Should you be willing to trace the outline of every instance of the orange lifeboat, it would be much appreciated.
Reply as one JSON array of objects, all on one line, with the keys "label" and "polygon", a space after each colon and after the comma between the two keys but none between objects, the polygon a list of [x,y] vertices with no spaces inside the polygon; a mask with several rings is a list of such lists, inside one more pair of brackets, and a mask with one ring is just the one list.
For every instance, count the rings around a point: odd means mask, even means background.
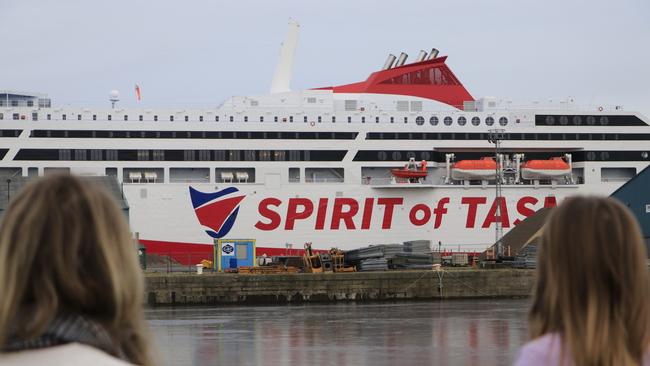
[{"label": "orange lifeboat", "polygon": [[427,163],[424,159],[418,164],[415,163],[414,159],[411,159],[403,168],[399,169],[391,169],[391,173],[394,177],[398,178],[402,178],[412,180],[416,180],[421,178],[425,178],[428,174],[427,167]]},{"label": "orange lifeboat", "polygon": [[495,179],[497,166],[493,157],[483,157],[479,160],[461,160],[453,164],[451,168],[451,177],[455,180],[484,180]]},{"label": "orange lifeboat", "polygon": [[522,178],[530,180],[547,179],[566,177],[571,175],[571,167],[562,157],[554,157],[547,160],[530,160],[521,164],[521,170]]}]

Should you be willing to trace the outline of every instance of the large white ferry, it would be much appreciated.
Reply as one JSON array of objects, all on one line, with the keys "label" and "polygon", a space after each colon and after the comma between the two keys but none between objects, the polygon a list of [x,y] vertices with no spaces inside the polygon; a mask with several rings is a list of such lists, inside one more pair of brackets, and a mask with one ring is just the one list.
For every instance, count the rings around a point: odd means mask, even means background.
[{"label": "large white ferry", "polygon": [[[506,231],[544,206],[552,206],[565,197],[576,194],[610,194],[650,163],[650,129],[647,118],[618,106],[579,106],[570,99],[518,107],[495,98],[473,98],[436,50],[420,52],[414,62],[407,62],[407,55],[390,56],[383,67],[363,81],[345,85],[297,91],[288,90],[299,25],[291,21],[269,95],[232,97],[218,107],[197,109],[185,108],[161,109],[121,108],[118,103],[104,109],[53,106],[46,95],[0,90],[0,174],[33,176],[65,171],[82,175],[110,175],[121,181],[130,209],[130,224],[150,252],[168,254],[193,252],[210,253],[214,238],[256,239],[257,254],[284,254],[287,247],[300,248],[304,242],[312,242],[315,248],[325,249],[334,246],[347,249],[373,244],[428,238],[448,249],[481,250],[494,242],[497,224]],[[497,156],[492,138],[502,139]],[[495,200],[497,182],[503,198]]]}]

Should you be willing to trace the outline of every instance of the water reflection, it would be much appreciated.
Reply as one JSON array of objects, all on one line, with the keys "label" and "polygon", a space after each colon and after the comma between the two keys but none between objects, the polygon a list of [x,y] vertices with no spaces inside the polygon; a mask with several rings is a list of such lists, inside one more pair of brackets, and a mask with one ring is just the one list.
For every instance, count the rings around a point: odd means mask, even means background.
[{"label": "water reflection", "polygon": [[151,310],[147,313],[161,359],[165,365],[213,365],[217,364],[238,365],[300,365],[310,363],[316,365],[421,365],[425,364],[482,365],[506,365],[511,363],[518,349],[526,341],[526,300],[467,300],[463,301],[382,303],[360,304],[351,303],[286,306],[276,306],[193,308],[167,308]]}]

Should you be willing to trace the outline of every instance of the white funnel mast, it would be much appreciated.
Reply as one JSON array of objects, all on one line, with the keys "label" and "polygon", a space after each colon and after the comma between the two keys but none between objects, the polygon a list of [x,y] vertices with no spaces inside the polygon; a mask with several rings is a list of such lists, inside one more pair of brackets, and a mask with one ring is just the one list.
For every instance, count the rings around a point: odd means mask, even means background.
[{"label": "white funnel mast", "polygon": [[293,65],[294,55],[298,40],[299,24],[291,18],[288,25],[288,32],[284,41],[281,45],[279,59],[277,67],[273,79],[270,91],[272,93],[290,92],[290,83]]}]

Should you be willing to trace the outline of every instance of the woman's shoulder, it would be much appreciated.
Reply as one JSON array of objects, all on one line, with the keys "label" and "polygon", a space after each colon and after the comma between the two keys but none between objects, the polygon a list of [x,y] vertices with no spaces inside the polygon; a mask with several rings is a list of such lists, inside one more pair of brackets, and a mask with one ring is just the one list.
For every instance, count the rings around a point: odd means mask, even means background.
[{"label": "woman's shoulder", "polygon": [[98,349],[78,343],[72,343],[59,346],[1,354],[0,355],[0,366],[9,365],[21,365],[26,366],[30,365],[39,366],[45,365],[54,366],[61,365],[82,364],[102,366],[127,366],[131,364],[111,356]]},{"label": "woman's shoulder", "polygon": [[[532,340],[527,343],[521,348],[514,364],[516,366],[520,366],[529,365],[533,366],[540,365],[559,365],[561,352],[561,336],[557,333],[549,333]],[[642,360],[642,366],[650,366],[650,347],[649,346]],[[564,356],[565,362],[562,364],[572,365],[569,352],[567,351]]]},{"label": "woman's shoulder", "polygon": [[561,351],[561,338],[559,334],[555,333],[549,333],[532,340],[525,344],[520,351],[515,362],[515,366],[524,365],[540,365],[559,364]]}]

